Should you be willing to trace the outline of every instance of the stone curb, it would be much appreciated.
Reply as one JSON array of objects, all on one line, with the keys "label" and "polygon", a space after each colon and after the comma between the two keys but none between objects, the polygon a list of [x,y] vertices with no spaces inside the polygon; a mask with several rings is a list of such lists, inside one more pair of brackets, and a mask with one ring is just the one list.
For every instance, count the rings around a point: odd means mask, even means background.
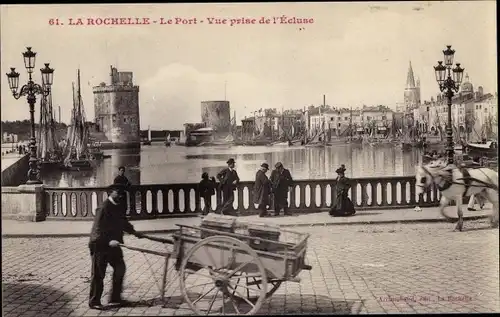
[{"label": "stone curb", "polygon": [[[317,222],[313,223],[285,224],[279,226],[286,228],[301,227],[331,226],[347,225],[366,225],[389,224],[393,223],[398,224],[425,223],[430,223],[445,222],[452,223],[457,221],[453,219],[451,220],[444,218],[428,218],[426,219],[393,220],[367,221],[339,222],[331,222],[321,223]],[[51,233],[45,234],[2,234],[2,238],[72,238],[87,237],[90,235],[86,233]],[[168,234],[176,232],[178,229],[173,229],[151,230],[140,231],[146,234]],[[464,221],[478,220],[488,218],[487,214],[482,216],[474,216],[464,217]]]}]

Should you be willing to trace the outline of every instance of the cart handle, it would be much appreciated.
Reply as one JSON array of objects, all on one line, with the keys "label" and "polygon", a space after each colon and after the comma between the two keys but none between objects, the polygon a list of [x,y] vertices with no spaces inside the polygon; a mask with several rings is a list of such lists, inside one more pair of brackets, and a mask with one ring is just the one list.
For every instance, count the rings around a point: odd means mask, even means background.
[{"label": "cart handle", "polygon": [[137,251],[144,253],[152,254],[165,257],[166,256],[168,256],[172,253],[165,252],[161,252],[147,249],[135,247],[124,245],[126,244],[119,244],[120,247],[123,247],[130,250]]},{"label": "cart handle", "polygon": [[172,238],[163,238],[146,235],[143,235],[143,237],[149,240],[163,243],[168,244],[174,244],[174,242]]},{"label": "cart handle", "polygon": [[310,270],[308,271],[312,270],[312,266],[310,265],[304,264],[303,266],[302,264],[302,269],[305,270]]}]

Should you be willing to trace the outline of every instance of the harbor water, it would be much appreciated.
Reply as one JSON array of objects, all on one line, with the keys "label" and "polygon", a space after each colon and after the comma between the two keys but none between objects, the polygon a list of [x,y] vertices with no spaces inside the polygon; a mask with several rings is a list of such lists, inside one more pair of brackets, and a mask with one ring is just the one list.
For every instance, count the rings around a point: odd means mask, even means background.
[{"label": "harbor water", "polygon": [[250,147],[238,146],[202,147],[166,146],[162,143],[154,143],[139,149],[117,149],[104,151],[112,157],[100,162],[94,170],[89,171],[69,172],[55,171],[42,173],[44,184],[53,187],[71,187],[106,186],[112,183],[119,166],[126,166],[126,175],[132,184],[155,184],[192,183],[200,181],[202,172],[208,172],[211,177],[225,167],[227,159],[232,158],[236,159],[236,168],[242,181],[254,181],[257,169],[265,161],[272,167],[278,161],[291,171],[293,178],[298,180],[317,179],[332,179],[337,177],[335,171],[342,163],[347,167],[346,176],[354,178],[365,177],[410,176],[415,174],[415,168],[422,154],[416,149],[410,152],[404,152],[399,148],[389,145],[376,146],[343,144],[321,148],[264,146]]}]

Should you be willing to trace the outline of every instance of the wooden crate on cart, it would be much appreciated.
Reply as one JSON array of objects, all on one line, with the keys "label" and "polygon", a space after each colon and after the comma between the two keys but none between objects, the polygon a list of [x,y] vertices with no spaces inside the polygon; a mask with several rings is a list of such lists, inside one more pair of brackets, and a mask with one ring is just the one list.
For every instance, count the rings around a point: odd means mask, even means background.
[{"label": "wooden crate on cart", "polygon": [[205,230],[201,231],[201,238],[203,239],[212,236],[216,235],[220,235],[220,232],[233,233],[235,232],[236,224],[236,218],[231,216],[220,215],[214,214],[210,214],[203,218],[201,224],[201,228],[211,230],[210,232]]}]

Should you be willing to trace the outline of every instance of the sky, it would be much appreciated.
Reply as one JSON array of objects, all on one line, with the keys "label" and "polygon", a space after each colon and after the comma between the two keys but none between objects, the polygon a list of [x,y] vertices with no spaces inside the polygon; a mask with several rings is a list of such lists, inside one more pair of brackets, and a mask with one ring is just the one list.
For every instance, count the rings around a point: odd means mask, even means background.
[{"label": "sky", "polygon": [[[88,120],[94,120],[94,105],[92,87],[109,81],[110,65],[116,66],[119,71],[133,71],[135,84],[140,86],[140,129],[181,129],[184,122],[201,122],[201,100],[229,100],[238,121],[261,108],[295,109],[322,104],[324,94],[328,105],[343,107],[384,104],[394,109],[402,101],[410,59],[416,77],[420,78],[422,99],[427,100],[439,93],[433,68],[442,57],[442,50],[451,45],[456,50],[455,58],[465,69],[475,87],[482,85],[485,92],[497,92],[496,1],[445,2],[409,2],[210,4],[64,5],[1,5],[1,120],[21,120],[30,118],[26,99],[15,100],[8,88],[6,74],[12,66],[21,74],[20,83],[25,83],[27,78],[21,54],[28,45],[37,53],[35,81],[41,82],[40,69],[46,61],[54,68],[53,103],[56,108],[60,105],[62,121],[68,123],[72,104],[72,81],[76,80],[77,68],[81,69],[82,95]],[[102,17],[132,17],[158,19],[196,18],[198,23],[187,25],[116,25],[112,26],[68,25],[68,18],[87,20]],[[278,17],[282,16],[314,19],[312,24],[209,25],[208,18],[215,17],[231,19],[245,18]],[[61,25],[49,25],[49,19],[58,19]]]}]

